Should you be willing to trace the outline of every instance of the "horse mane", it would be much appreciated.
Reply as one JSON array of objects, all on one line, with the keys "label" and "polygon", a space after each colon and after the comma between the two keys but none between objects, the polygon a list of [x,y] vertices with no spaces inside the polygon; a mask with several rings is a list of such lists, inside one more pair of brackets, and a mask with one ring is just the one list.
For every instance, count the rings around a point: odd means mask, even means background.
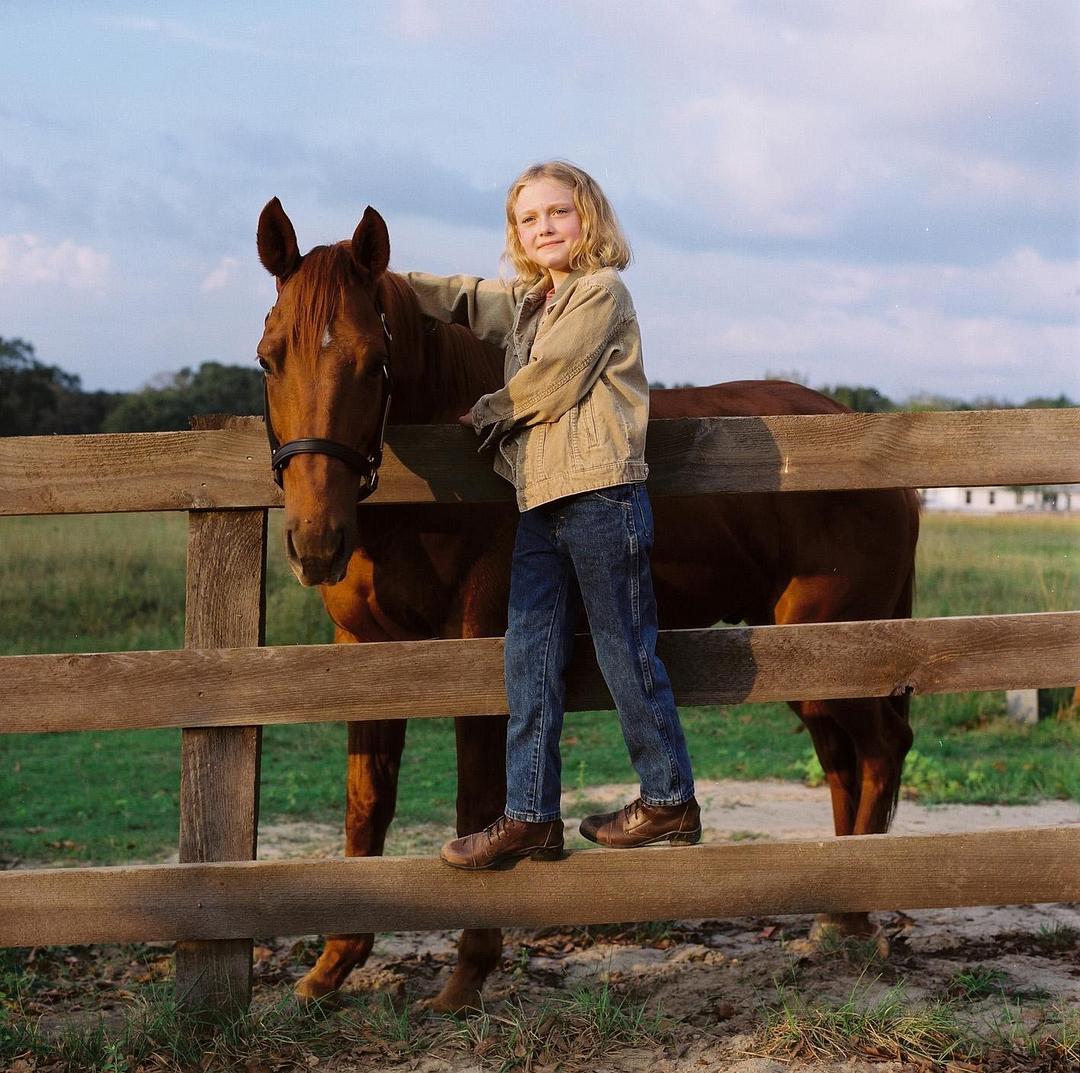
[{"label": "horse mane", "polygon": [[336,312],[344,290],[351,282],[352,262],[343,242],[332,246],[315,246],[303,256],[302,271],[295,272],[289,281],[293,295],[294,315],[291,328],[295,345],[300,353],[317,353],[326,330]]},{"label": "horse mane", "polygon": [[[380,281],[380,298],[394,334],[395,404],[392,409],[392,419],[407,423],[428,422],[449,411],[453,417],[469,408],[480,396],[502,387],[504,371],[504,353],[502,349],[479,340],[465,326],[442,322],[424,315],[413,290],[400,275],[388,271]],[[399,381],[404,390],[398,393]]]},{"label": "horse mane", "polygon": [[[480,341],[465,326],[443,323],[424,316],[413,291],[402,276],[388,271],[379,279],[378,296],[393,337],[391,348],[394,383],[391,421],[398,423],[426,423],[465,411],[482,395],[502,387],[504,355],[502,349]],[[336,244],[312,247],[303,257],[302,268],[290,280],[294,311],[292,331],[297,349],[303,353],[317,353],[324,333],[344,299],[347,290],[356,286],[356,270],[347,240]]]}]

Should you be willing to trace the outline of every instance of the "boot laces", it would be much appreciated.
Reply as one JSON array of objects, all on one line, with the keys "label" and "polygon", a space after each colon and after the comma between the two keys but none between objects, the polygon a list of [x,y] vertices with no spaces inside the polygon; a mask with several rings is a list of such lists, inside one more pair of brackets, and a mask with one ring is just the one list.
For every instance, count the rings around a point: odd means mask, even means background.
[{"label": "boot laces", "polygon": [[489,842],[497,841],[506,836],[509,819],[505,814],[492,824],[485,828],[485,833]]}]

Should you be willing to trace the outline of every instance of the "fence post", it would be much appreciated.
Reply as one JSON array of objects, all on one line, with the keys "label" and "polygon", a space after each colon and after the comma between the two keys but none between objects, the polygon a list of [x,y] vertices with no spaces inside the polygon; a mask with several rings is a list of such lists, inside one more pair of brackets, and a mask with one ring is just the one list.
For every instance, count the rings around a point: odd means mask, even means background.
[{"label": "fence post", "polygon": [[[264,643],[267,510],[229,510],[189,511],[185,631],[185,648],[254,647]],[[181,863],[255,859],[257,844],[261,726],[183,729],[181,749],[179,857]],[[193,1014],[234,1014],[245,1011],[250,1003],[252,972],[252,938],[178,943],[176,954],[176,997],[179,1008]],[[196,420],[193,427],[204,430],[242,427],[247,419],[215,416]]]}]

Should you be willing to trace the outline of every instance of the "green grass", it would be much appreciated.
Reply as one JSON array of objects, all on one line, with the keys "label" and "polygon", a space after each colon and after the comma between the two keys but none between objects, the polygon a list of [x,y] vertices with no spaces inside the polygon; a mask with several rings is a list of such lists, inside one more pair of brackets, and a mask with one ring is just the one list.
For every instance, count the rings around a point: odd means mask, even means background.
[{"label": "green grass", "polygon": [[89,1019],[60,1031],[44,1031],[26,1011],[22,996],[0,997],[0,1063],[21,1059],[28,1070],[45,1067],[63,1073],[97,1070],[107,1073],[134,1073],[152,1068],[170,1073],[197,1069],[215,1073],[243,1069],[306,1069],[340,1061],[350,1069],[397,1067],[415,1055],[435,1056],[448,1067],[467,1061],[472,1068],[496,1071],[529,1070],[535,1067],[580,1069],[618,1047],[659,1045],[672,1039],[671,1024],[655,1013],[647,1013],[644,1003],[616,993],[606,984],[594,990],[582,986],[530,1006],[516,999],[503,1004],[497,1013],[482,1011],[468,1018],[441,1017],[415,1009],[408,994],[396,999],[385,993],[342,997],[335,1004],[305,1011],[287,993],[255,1002],[249,1013],[194,1022],[179,1011],[168,989],[158,984],[140,988],[121,1017]]},{"label": "green grass", "polygon": [[[0,654],[175,648],[182,645],[186,522],[184,515],[139,515],[0,519]],[[179,734],[168,730],[0,737],[0,857],[69,862],[116,862],[167,854],[176,846]],[[1005,721],[1003,693],[915,697],[911,706],[917,739],[906,769],[905,792],[922,800],[1012,803],[1059,797],[1080,800],[1080,720],[1048,719],[1031,728]],[[1069,610],[1080,602],[1076,565],[1080,528],[1074,519],[1041,516],[970,518],[926,516],[920,543],[916,615],[923,616]],[[698,778],[782,778],[814,781],[819,775],[809,740],[785,704],[682,709]],[[341,822],[344,806],[345,738],[340,725],[311,725],[265,728],[261,816]],[[410,724],[397,818],[405,822],[452,823],[456,781],[452,724],[445,720],[415,720]],[[585,793],[590,786],[634,778],[615,718],[610,712],[568,715],[564,737],[564,786]],[[303,589],[292,579],[280,550],[280,514],[274,513],[270,538],[267,631],[268,644],[329,642],[332,633],[316,591]]]},{"label": "green grass", "polygon": [[1063,516],[1033,515],[982,517],[924,515],[918,550],[916,616],[923,617],[1072,610],[1080,607],[1080,521]]},{"label": "green grass", "polygon": [[[187,519],[183,513],[141,514],[0,518],[0,655],[172,649],[183,647]],[[323,643],[332,641],[332,629],[316,590],[302,588],[295,582],[281,550],[280,512],[272,512],[268,549],[267,606],[267,644]]]},{"label": "green grass", "polygon": [[533,1010],[519,1001],[508,1001],[497,1015],[485,1012],[458,1021],[458,1031],[450,1037],[458,1047],[473,1055],[490,1068],[500,1070],[531,1069],[534,1064],[546,1068],[558,1067],[569,1059],[580,1069],[592,1060],[608,1056],[613,1048],[668,1042],[672,1037],[671,1026],[659,1012],[648,1013],[644,1003],[616,993],[606,981],[597,991],[580,985],[565,995],[550,999]]},{"label": "green grass", "polygon": [[[778,988],[776,999],[763,1009],[764,1021],[747,1053],[783,1058],[829,1062],[857,1058],[919,1063],[919,1068],[952,1068],[950,1062],[975,1062],[978,1068],[1029,1070],[1075,1069],[1080,1056],[1080,1022],[1074,1009],[1044,1005],[1025,1008],[1010,1002],[1002,989],[1004,974],[992,970],[955,975],[945,997],[910,1001],[901,983],[882,989],[880,979],[861,977],[844,1001],[834,1002],[784,986]],[[997,997],[996,1021],[988,1026],[971,1022],[971,1003]]]}]

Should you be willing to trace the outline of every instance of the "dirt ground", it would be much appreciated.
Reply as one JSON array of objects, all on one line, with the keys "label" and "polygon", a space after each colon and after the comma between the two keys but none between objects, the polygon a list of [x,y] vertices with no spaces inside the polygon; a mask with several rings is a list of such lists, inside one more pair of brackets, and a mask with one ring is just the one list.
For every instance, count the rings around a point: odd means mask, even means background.
[{"label": "dirt ground", "polygon": [[[491,977],[485,995],[492,1009],[527,992],[532,1000],[580,984],[596,986],[605,981],[679,1020],[681,1030],[673,1047],[624,1052],[602,1068],[670,1073],[710,1073],[721,1070],[755,1073],[788,1070],[899,1071],[901,1064],[785,1062],[749,1054],[764,1006],[776,1005],[779,986],[789,985],[800,994],[839,1005],[856,992],[868,999],[900,983],[909,1002],[946,995],[956,974],[977,966],[998,991],[970,1004],[972,1021],[988,1021],[985,1031],[1009,1033],[1008,1019],[1016,1017],[1030,1027],[1047,1006],[1080,1007],[1080,947],[1052,943],[1051,936],[1080,933],[1080,904],[972,908],[875,914],[892,947],[889,959],[869,963],[850,951],[808,958],[798,941],[809,932],[810,916],[674,922],[666,926],[506,933],[503,968]],[[833,833],[826,791],[789,782],[711,781],[697,785],[707,841],[810,839]],[[380,988],[420,996],[434,994],[454,960],[455,933],[417,933],[380,937],[369,965],[353,974],[349,987],[359,990]],[[901,834],[924,834],[1080,823],[1080,803],[1058,800],[1025,806],[923,805],[902,800],[892,830]],[[260,857],[321,855],[339,852],[340,831],[316,825],[291,824],[262,827]],[[449,831],[415,826],[391,833],[388,854],[434,853]],[[590,787],[587,807],[617,807],[636,793],[632,785]],[[573,791],[563,798],[568,831],[575,830],[581,814]],[[433,1063],[420,1070],[476,1068]],[[570,846],[589,846],[575,834]]]},{"label": "dirt ground", "polygon": [[[875,957],[871,944],[812,953],[800,942],[812,922],[810,917],[765,917],[506,933],[503,965],[488,981],[485,1007],[494,1014],[517,1003],[534,1008],[581,985],[603,987],[661,1012],[672,1028],[665,1042],[615,1050],[588,1064],[592,1073],[777,1073],[781,1071],[879,1073],[948,1068],[890,1058],[888,1047],[862,1058],[814,1061],[806,1047],[769,1054],[761,1032],[766,1010],[780,1007],[785,996],[838,1007],[853,998],[866,1005],[900,984],[905,1006],[949,997],[982,1038],[1000,1043],[1001,1054],[984,1066],[955,1064],[953,1070],[1065,1071],[1070,1065],[1040,1057],[1030,1044],[1048,1022],[1080,1007],[1080,904],[1057,904],[879,913],[874,916],[892,948],[886,961]],[[699,784],[706,840],[818,838],[832,833],[826,792],[789,782],[724,782]],[[352,973],[349,992],[386,992],[414,1008],[436,992],[453,965],[457,934],[446,932],[381,935],[368,965]],[[1080,804],[1062,801],[1015,807],[947,806],[929,808],[903,800],[893,830],[899,833],[932,833],[1080,823]],[[474,1054],[433,1053],[320,1061],[315,1068],[337,1071],[407,1069],[425,1073],[462,1073],[500,1068]],[[319,944],[311,938],[260,940],[256,949],[256,989],[285,990],[314,960]],[[341,833],[328,825],[280,824],[260,828],[260,858],[331,855],[339,852]],[[433,826],[393,831],[387,853],[433,853],[450,832]],[[588,806],[619,805],[634,794],[631,786],[590,787]],[[578,803],[572,793],[563,800],[568,832],[576,825]],[[164,946],[159,959],[165,974],[170,960]]]},{"label": "dirt ground", "polygon": [[[753,781],[699,781],[696,786],[706,841],[813,839],[830,836],[833,831],[827,791],[793,782],[775,780]],[[897,834],[930,834],[1042,825],[1053,826],[1080,822],[1080,803],[1072,801],[1046,801],[1031,805],[1007,806],[960,805],[925,806],[913,801],[902,800],[890,831]],[[340,853],[342,830],[333,824],[260,824],[259,858],[334,855]],[[454,833],[441,826],[392,827],[385,852],[391,855],[437,852],[442,841]],[[636,786],[615,784],[588,788],[588,808],[616,808],[637,794]],[[579,793],[570,790],[563,797],[563,812],[568,834],[575,831],[581,816]],[[594,847],[572,835],[570,847]]]}]

